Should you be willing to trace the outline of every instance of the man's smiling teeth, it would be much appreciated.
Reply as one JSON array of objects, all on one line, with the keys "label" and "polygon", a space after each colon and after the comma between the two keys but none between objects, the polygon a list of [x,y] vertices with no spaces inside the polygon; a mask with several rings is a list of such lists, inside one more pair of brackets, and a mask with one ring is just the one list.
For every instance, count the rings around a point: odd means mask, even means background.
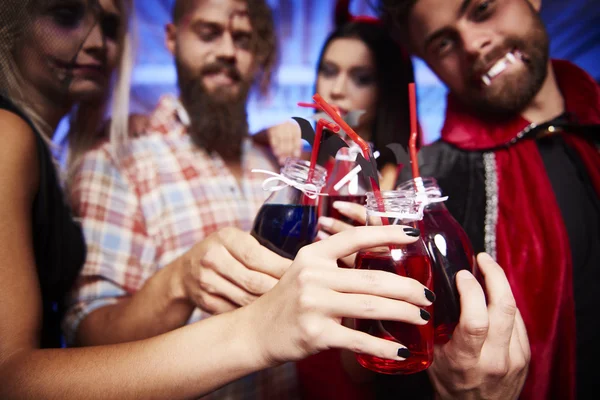
[{"label": "man's smiling teeth", "polygon": [[488,73],[483,74],[481,78],[483,83],[487,86],[489,86],[494,78],[499,75],[506,70],[509,64],[514,64],[520,56],[520,53],[516,52],[509,52],[502,58],[497,61],[487,72]]}]

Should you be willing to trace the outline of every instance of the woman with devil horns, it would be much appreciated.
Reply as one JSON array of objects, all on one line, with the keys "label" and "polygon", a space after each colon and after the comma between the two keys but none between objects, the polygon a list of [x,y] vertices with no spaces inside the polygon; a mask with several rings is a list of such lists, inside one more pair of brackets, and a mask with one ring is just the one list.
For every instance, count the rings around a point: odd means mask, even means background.
[{"label": "woman with devil horns", "polygon": [[[373,144],[374,149],[379,151],[378,166],[381,175],[380,182],[382,189],[393,189],[399,168],[395,155],[386,146],[395,142],[407,148],[410,132],[408,91],[408,84],[414,81],[413,64],[407,52],[392,38],[379,19],[368,16],[353,16],[349,11],[349,0],[341,0],[336,3],[334,18],[336,28],[327,38],[322,48],[317,65],[317,79],[315,83],[315,91],[344,115],[352,111],[356,115],[362,115],[355,121],[350,123],[360,136]],[[299,131],[293,122],[276,128],[271,128],[255,135],[255,139],[263,143],[269,142],[275,154],[284,161],[287,156],[298,156],[300,147]]]},{"label": "woman with devil horns", "polygon": [[413,65],[408,55],[390,35],[379,19],[368,16],[352,16],[349,11],[349,0],[343,0],[336,3],[335,16],[336,28],[325,41],[317,65],[316,91],[330,104],[337,107],[343,114],[352,111],[364,112],[353,128],[363,139],[372,143],[375,150],[382,154],[378,159],[378,168],[381,174],[380,183],[382,189],[393,189],[397,174],[397,161],[393,153],[386,146],[395,142],[407,148],[410,132],[409,115],[408,84],[414,81]]},{"label": "woman with devil horns", "polygon": [[[393,189],[399,170],[394,154],[386,146],[395,142],[407,148],[410,132],[409,115],[408,84],[414,81],[412,62],[408,55],[390,35],[380,20],[369,16],[353,16],[349,11],[349,0],[337,1],[334,15],[336,28],[327,38],[322,48],[317,65],[316,91],[330,104],[336,107],[343,115],[353,111],[363,112],[353,126],[355,131],[382,154],[377,160],[380,174],[380,186],[384,189]],[[352,355],[336,350],[330,350],[297,363],[303,398],[309,399],[369,399],[375,397],[375,389],[368,376],[363,376]]]}]

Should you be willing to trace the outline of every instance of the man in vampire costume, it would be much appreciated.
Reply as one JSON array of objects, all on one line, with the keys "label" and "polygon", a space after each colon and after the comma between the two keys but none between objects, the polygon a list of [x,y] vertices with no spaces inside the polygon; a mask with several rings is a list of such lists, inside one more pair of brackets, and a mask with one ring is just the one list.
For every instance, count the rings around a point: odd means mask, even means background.
[{"label": "man in vampire costume", "polygon": [[[600,114],[600,90],[594,79],[572,63],[549,59],[549,38],[539,15],[542,0],[382,0],[380,4],[389,27],[412,52],[423,59],[449,89],[446,117],[440,140],[420,151],[421,175],[435,177],[448,199],[447,206],[467,232],[477,252],[485,251],[493,256],[504,269],[526,327],[531,349],[529,371],[520,395],[522,399],[562,399],[587,398],[600,384],[597,362],[600,357],[600,317],[600,154],[598,149]],[[463,382],[464,392],[449,393],[435,376],[436,368],[430,369],[429,376],[441,397],[471,394],[475,397],[506,399],[519,396],[511,367],[510,352],[507,357],[497,359],[501,368],[478,371],[481,362],[467,371],[457,367],[456,372]],[[495,388],[481,389],[477,382],[495,381]],[[402,180],[410,179],[410,168],[405,168]],[[436,362],[443,362],[443,354],[436,350]],[[508,336],[503,346],[508,349],[512,344]],[[473,353],[476,358],[480,349],[474,348]]]}]

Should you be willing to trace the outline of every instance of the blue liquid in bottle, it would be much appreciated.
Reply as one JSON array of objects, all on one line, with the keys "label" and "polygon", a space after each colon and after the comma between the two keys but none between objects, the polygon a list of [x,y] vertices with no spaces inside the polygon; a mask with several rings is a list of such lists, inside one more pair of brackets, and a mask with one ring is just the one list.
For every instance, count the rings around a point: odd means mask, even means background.
[{"label": "blue liquid in bottle", "polygon": [[264,246],[284,257],[292,259],[296,256],[299,250],[304,246],[312,243],[317,233],[317,217],[316,206],[309,205],[265,204],[261,209],[256,217],[254,226],[251,234]]},{"label": "blue liquid in bottle", "polygon": [[308,196],[305,191],[308,186],[320,192],[325,183],[326,171],[322,166],[316,166],[310,183],[308,182],[309,174],[309,162],[299,159],[289,158],[281,171],[281,175],[286,183],[284,187],[280,187],[272,193],[261,207],[254,221],[251,233],[262,245],[285,258],[294,259],[301,248],[313,242],[316,237],[318,227],[317,216],[318,197]]}]

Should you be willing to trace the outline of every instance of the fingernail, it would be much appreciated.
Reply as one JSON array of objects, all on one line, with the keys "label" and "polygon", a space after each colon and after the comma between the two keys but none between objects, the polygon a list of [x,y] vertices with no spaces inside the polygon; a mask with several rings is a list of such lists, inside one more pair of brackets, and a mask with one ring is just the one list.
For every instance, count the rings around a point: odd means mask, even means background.
[{"label": "fingernail", "polygon": [[345,210],[347,210],[349,207],[347,203],[339,201],[335,201],[333,204],[333,208],[334,208],[340,211]]},{"label": "fingernail", "polygon": [[487,253],[480,253],[479,256],[480,259],[485,262],[495,262],[495,260]]},{"label": "fingernail", "polygon": [[434,293],[430,290],[427,288],[424,289],[425,296],[427,299],[428,300],[433,303],[435,301],[436,297]]},{"label": "fingernail", "polygon": [[457,276],[456,274],[457,279],[465,280],[470,279],[475,279],[473,275],[467,270],[460,270],[459,272],[458,270]]},{"label": "fingernail", "polygon": [[322,231],[318,231],[317,236],[318,239],[320,240],[324,240],[330,237],[330,235]]},{"label": "fingernail", "polygon": [[411,355],[410,351],[406,348],[399,348],[397,352],[397,356],[403,358],[407,358],[411,356]]},{"label": "fingernail", "polygon": [[320,225],[326,228],[331,228],[334,222],[332,218],[326,217],[320,217],[318,221],[319,225]]},{"label": "fingernail", "polygon": [[404,233],[405,231],[406,235],[413,237],[419,237],[420,235],[420,230],[416,228],[404,228]]},{"label": "fingernail", "polygon": [[420,310],[420,315],[423,320],[428,321],[430,320],[431,316],[429,312],[423,309]]}]

